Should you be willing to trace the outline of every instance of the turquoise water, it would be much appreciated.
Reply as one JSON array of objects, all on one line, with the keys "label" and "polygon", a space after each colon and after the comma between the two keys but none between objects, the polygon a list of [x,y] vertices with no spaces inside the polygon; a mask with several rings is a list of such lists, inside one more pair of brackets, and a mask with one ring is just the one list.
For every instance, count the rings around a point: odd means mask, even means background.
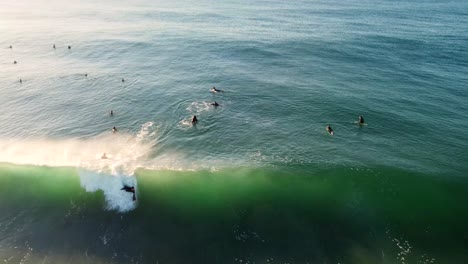
[{"label": "turquoise water", "polygon": [[[0,200],[0,259],[12,263],[247,263],[466,263],[468,209],[467,140],[468,6],[464,1],[439,2],[429,1],[178,1],[140,1],[66,3],[58,1],[14,1],[3,4],[0,13]],[[120,191],[122,184],[136,185],[138,202],[131,202],[131,194]],[[364,116],[366,126],[356,125],[359,114]],[[331,125],[336,135],[328,135],[324,126]],[[200,120],[195,127],[189,122],[194,114]],[[209,93],[213,85],[225,92]],[[216,100],[222,106],[215,108],[209,104]],[[99,159],[105,152],[109,159]],[[110,132],[115,125],[119,133]]]}]

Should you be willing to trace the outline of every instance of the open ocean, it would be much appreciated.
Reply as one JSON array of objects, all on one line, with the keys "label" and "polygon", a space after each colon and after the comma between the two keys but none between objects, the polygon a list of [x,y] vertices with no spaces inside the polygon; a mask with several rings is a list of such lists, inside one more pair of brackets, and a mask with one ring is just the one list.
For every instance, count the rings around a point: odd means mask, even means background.
[{"label": "open ocean", "polygon": [[[468,263],[468,4],[466,0],[443,1],[421,0],[298,0],[288,1],[268,0],[94,1],[23,0],[2,2],[0,9],[0,263],[256,263],[391,264]],[[136,187],[136,202],[132,201],[132,194],[119,189],[125,185]],[[333,137],[324,130],[328,124],[336,131]],[[357,125],[358,116],[363,115],[366,125]],[[199,123],[192,126],[191,117],[197,115]],[[213,86],[225,92],[210,93]],[[215,100],[220,106],[210,106]]]}]

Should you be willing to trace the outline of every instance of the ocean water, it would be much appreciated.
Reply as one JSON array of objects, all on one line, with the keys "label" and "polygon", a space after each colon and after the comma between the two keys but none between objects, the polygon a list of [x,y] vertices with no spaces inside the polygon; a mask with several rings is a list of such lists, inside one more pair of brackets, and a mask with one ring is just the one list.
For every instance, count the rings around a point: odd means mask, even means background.
[{"label": "ocean water", "polygon": [[[5,263],[424,263],[468,263],[468,3],[464,1],[397,0],[269,1],[189,1],[58,1],[2,1],[0,15],[0,259]],[[124,185],[135,186],[137,200],[132,202],[132,195],[119,189]],[[334,127],[334,137],[324,130],[327,125]],[[361,114],[367,124],[359,126],[356,122]],[[199,117],[196,125],[190,124],[193,115]],[[224,92],[211,93],[213,85]]]}]

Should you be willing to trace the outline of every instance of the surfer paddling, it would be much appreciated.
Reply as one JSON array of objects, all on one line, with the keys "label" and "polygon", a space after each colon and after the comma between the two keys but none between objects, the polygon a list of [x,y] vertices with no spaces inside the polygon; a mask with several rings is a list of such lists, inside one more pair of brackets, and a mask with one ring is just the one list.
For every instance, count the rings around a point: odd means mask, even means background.
[{"label": "surfer paddling", "polygon": [[215,107],[221,106],[216,102],[216,101],[213,103],[210,104]]},{"label": "surfer paddling", "polygon": [[326,127],[326,131],[331,135],[333,136],[334,134],[334,132],[330,125],[327,125]]},{"label": "surfer paddling", "polygon": [[114,126],[112,129],[113,134],[114,133],[118,132],[117,128]]},{"label": "surfer paddling", "polygon": [[217,87],[212,87],[210,91],[210,92],[215,93],[219,92],[223,92],[225,91],[215,88]]},{"label": "surfer paddling", "polygon": [[198,120],[195,114],[192,119],[192,125],[196,125],[197,124]]},{"label": "surfer paddling", "polygon": [[365,124],[364,123],[364,120],[362,116],[359,116],[359,121],[357,122],[361,125]]},{"label": "surfer paddling", "polygon": [[136,189],[132,186],[128,186],[124,185],[124,187],[119,190],[125,190],[123,191],[129,192],[133,194],[133,198],[132,196],[133,201],[136,201],[135,190]]}]

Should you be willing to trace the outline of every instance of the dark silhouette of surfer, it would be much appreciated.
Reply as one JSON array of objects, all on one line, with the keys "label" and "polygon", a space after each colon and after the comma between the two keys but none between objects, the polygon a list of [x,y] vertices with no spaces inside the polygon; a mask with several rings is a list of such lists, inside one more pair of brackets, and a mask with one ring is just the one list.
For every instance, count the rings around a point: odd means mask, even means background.
[{"label": "dark silhouette of surfer", "polygon": [[334,135],[334,132],[330,125],[328,125],[326,126],[326,130],[330,135]]},{"label": "dark silhouette of surfer", "polygon": [[211,103],[211,105],[216,107],[220,106],[216,101],[213,103]]},{"label": "dark silhouette of surfer", "polygon": [[133,193],[133,198],[132,196],[133,201],[136,201],[135,188],[132,186],[128,186],[124,185],[123,189],[122,187],[121,190],[126,190],[124,191]]},{"label": "dark silhouette of surfer", "polygon": [[53,49],[56,49],[56,45],[54,43],[53,45]]},{"label": "dark silhouette of surfer", "polygon": [[359,124],[364,124],[364,120],[362,116],[359,116]]},{"label": "dark silhouette of surfer", "polygon": [[118,131],[116,127],[115,126],[112,128],[112,132],[115,133]]},{"label": "dark silhouette of surfer", "polygon": [[225,92],[224,91],[216,88],[217,87],[212,87],[210,91],[213,93],[221,92]]},{"label": "dark silhouette of surfer", "polygon": [[110,116],[113,116],[114,114],[113,110],[110,110]]},{"label": "dark silhouette of surfer", "polygon": [[198,120],[195,114],[192,119],[192,125],[196,125],[197,124]]},{"label": "dark silhouette of surfer", "polygon": [[69,51],[71,48],[70,44],[68,47]]}]

